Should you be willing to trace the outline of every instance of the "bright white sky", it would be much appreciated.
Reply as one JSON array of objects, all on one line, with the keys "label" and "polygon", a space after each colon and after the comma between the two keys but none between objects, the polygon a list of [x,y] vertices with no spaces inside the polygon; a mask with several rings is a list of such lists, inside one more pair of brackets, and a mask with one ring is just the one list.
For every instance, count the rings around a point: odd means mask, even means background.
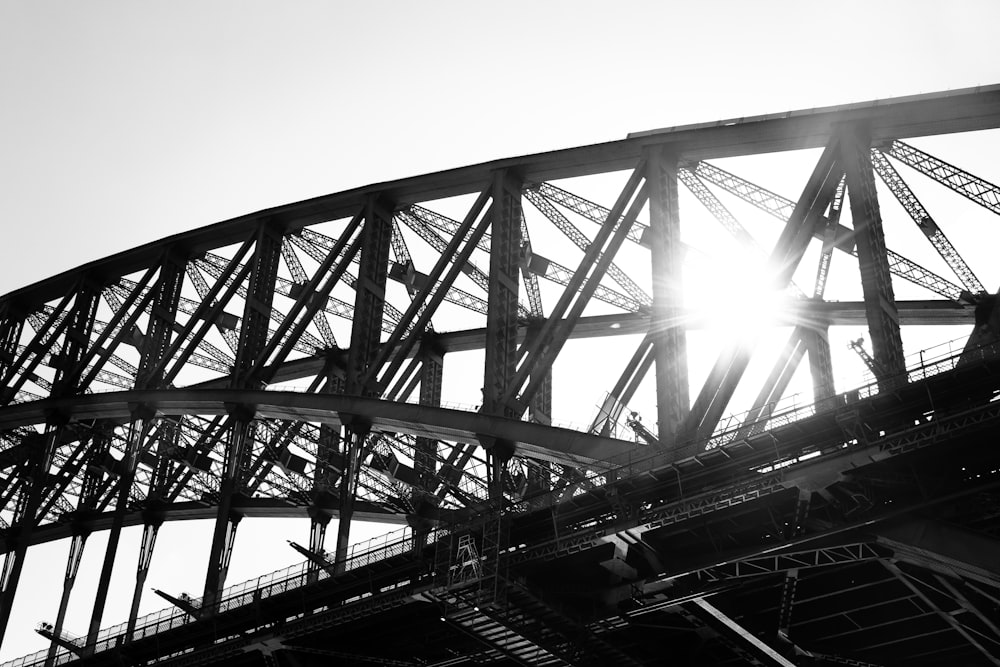
[{"label": "bright white sky", "polygon": [[[500,158],[622,138],[631,131],[1000,82],[995,32],[1000,13],[997,2],[684,2],[420,2],[166,2],[1,0],[0,10],[0,207],[0,294],[123,249],[248,212],[347,188]],[[65,559],[65,544],[33,549],[16,609],[0,660],[45,647],[31,629],[39,619],[54,620]],[[209,540],[168,524],[162,531],[149,585],[197,594]],[[281,541],[264,535],[243,524],[229,581],[236,582],[297,559]],[[84,630],[93,586],[91,573],[80,580],[68,627]],[[131,595],[135,535],[124,541],[119,594]],[[255,539],[279,542],[266,561],[239,549]],[[84,567],[98,571],[102,538],[92,537]],[[121,621],[126,608],[109,608],[105,625]],[[180,536],[200,546],[194,555],[180,547]],[[295,526],[294,539],[305,541],[308,525]]]}]

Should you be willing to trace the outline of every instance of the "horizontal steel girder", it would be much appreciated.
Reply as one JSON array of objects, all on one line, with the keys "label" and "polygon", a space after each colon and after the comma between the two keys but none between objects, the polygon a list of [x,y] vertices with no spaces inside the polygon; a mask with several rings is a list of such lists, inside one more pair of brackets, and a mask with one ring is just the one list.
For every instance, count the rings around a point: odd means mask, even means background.
[{"label": "horizontal steel girder", "polygon": [[476,442],[481,435],[516,443],[515,454],[566,465],[586,465],[599,469],[607,467],[601,462],[636,448],[635,443],[571,430],[478,413],[353,396],[255,390],[217,389],[175,389],[105,393],[13,405],[0,409],[0,427],[7,428],[43,423],[53,409],[74,422],[94,419],[127,421],[131,416],[130,405],[140,404],[154,406],[161,415],[195,414],[209,416],[224,415],[232,405],[254,406],[259,417],[304,421],[342,426],[342,413],[366,420],[374,432],[401,433],[447,441]]}]

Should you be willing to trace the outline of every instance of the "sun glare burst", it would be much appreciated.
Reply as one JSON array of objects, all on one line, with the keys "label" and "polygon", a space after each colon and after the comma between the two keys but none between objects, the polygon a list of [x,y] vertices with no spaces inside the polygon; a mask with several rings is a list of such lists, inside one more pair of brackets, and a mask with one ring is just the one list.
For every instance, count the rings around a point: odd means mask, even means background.
[{"label": "sun glare burst", "polygon": [[747,339],[759,336],[776,327],[788,323],[787,290],[775,288],[772,272],[768,271],[765,260],[753,257],[746,253],[733,252],[699,259],[689,265],[684,286],[685,305],[692,318],[692,325],[723,333],[728,337]]}]

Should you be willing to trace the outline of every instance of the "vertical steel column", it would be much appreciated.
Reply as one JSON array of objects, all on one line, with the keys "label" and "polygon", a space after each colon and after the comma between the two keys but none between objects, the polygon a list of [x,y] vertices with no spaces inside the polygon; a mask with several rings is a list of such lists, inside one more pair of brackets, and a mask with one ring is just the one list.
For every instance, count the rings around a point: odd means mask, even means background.
[{"label": "vertical steel column", "polygon": [[[156,409],[143,405],[133,406],[125,454],[122,461],[115,507],[87,635],[87,652],[93,651],[100,630],[120,540],[140,452],[154,423]],[[170,334],[176,319],[177,307],[183,282],[185,260],[168,250],[163,259],[158,280],[153,289],[154,294],[147,334],[143,339],[135,387],[141,389],[156,387],[162,383],[162,368],[161,361],[170,341]],[[150,373],[152,368],[160,368],[160,372]]]},{"label": "vertical steel column", "polygon": [[[542,376],[541,382],[538,389],[529,402],[530,418],[533,422],[547,425],[551,424],[552,408],[552,368],[550,366],[545,368],[533,369],[533,374]],[[529,324],[526,339],[535,338],[540,332],[540,326],[538,321],[534,321]]]},{"label": "vertical steel column", "polygon": [[[521,181],[507,172],[497,171],[493,177],[490,261],[482,412],[509,417],[517,416],[504,398],[511,387],[517,368],[517,351],[519,264],[521,241]],[[507,525],[503,504],[503,479],[507,462],[513,454],[513,444],[493,438],[480,437],[480,443],[486,451],[488,495],[493,510],[483,525],[482,552],[484,560],[478,601],[480,605],[501,604],[505,588],[501,581],[500,555],[507,546]],[[539,367],[535,372],[545,372]]]},{"label": "vertical steel column", "polygon": [[817,325],[816,327],[802,327],[802,338],[807,348],[813,387],[813,397],[818,410],[823,409],[827,400],[835,394],[835,388],[830,347],[828,335],[830,327]]},{"label": "vertical steel column", "polygon": [[[237,527],[242,515],[238,507],[234,507],[234,501],[243,488],[253,434],[254,409],[244,405],[228,405],[230,426],[225,447],[225,459],[220,485],[219,500],[202,603],[202,614],[214,615],[226,579]],[[272,221],[264,220],[258,227],[249,275],[242,322],[233,372],[229,383],[232,388],[256,388],[260,384],[258,378],[251,372],[255,361],[266,345],[274,290],[281,253],[283,230]]]},{"label": "vertical steel column", "polygon": [[[53,637],[61,637],[71,592],[75,582],[87,538],[90,530],[83,532],[75,532],[71,537],[70,548],[67,560],[67,565],[65,573],[63,590],[57,615],[52,632]],[[45,667],[50,667],[54,664],[59,644],[53,639],[49,647],[45,662]]]},{"label": "vertical steel column", "polygon": [[[549,367],[544,370],[544,377],[538,389],[532,397],[529,405],[531,421],[543,424],[551,424],[552,404],[552,369]],[[551,484],[550,463],[546,461],[538,461],[527,468],[527,485],[525,493],[529,498],[536,497],[551,490]],[[532,501],[533,506],[539,506],[539,501]]]},{"label": "vertical steel column", "polygon": [[345,378],[346,394],[360,396],[376,396],[374,377],[367,387],[362,383],[378,351],[384,312],[389,253],[392,233],[392,205],[373,195],[366,203],[364,223],[357,281],[354,314]]},{"label": "vertical steel column", "polygon": [[[359,271],[357,280],[354,316],[345,377],[345,390],[348,395],[373,396],[378,395],[377,378],[371,377],[367,383],[365,379],[378,353],[384,312],[389,255],[391,245],[393,205],[376,196],[371,196],[366,202]],[[344,431],[342,439],[344,466],[340,482],[338,528],[335,558],[335,566],[339,572],[345,567],[350,537],[350,527],[364,445],[370,426],[366,421],[351,415],[341,415]]]},{"label": "vertical steel column", "polygon": [[[111,435],[110,430],[96,430],[87,455],[88,463],[71,525],[72,535],[60,604],[53,630],[53,637],[61,636],[65,617],[78,570],[86,543],[91,531],[91,519],[94,514],[102,492],[104,472],[98,466],[106,461],[109,454]],[[50,667],[55,661],[58,645],[54,640],[50,646],[46,661],[46,667]],[[87,446],[81,442],[81,447]]]},{"label": "vertical steel column", "polygon": [[171,341],[170,335],[177,320],[177,310],[184,278],[187,259],[171,249],[168,249],[161,264],[160,275],[153,289],[155,294],[149,319],[148,329],[142,343],[140,363],[137,371],[136,388],[141,389],[159,388],[162,384],[163,376],[163,366],[162,361]]},{"label": "vertical steel column", "polygon": [[[318,555],[325,550],[326,529],[332,517],[332,510],[335,500],[334,490],[337,482],[337,477],[342,471],[343,463],[338,461],[340,442],[340,430],[329,424],[320,424],[310,506],[307,510],[310,517],[309,550]],[[323,392],[328,393],[344,393],[344,379],[337,374],[335,356],[328,353],[327,364],[323,371]],[[311,564],[309,577],[312,582],[318,578],[319,570],[318,564]]]},{"label": "vertical steel column", "polygon": [[132,641],[141,600],[142,590],[148,575],[156,539],[158,532],[163,520],[162,514],[154,517],[144,515],[144,523],[136,574],[136,579],[126,632],[126,641]]},{"label": "vertical steel column", "polygon": [[[177,317],[177,311],[184,280],[187,257],[168,247],[161,264],[160,275],[154,288],[154,295],[147,332],[142,343],[140,362],[137,373],[136,387],[149,389],[163,386],[163,362],[171,341],[171,333]],[[153,505],[160,502],[158,477],[163,476],[166,454],[161,451],[158,455],[160,462],[152,480],[143,513],[143,532],[136,572],[136,577],[127,625],[126,641],[131,641],[141,601],[144,586],[151,563],[156,537],[165,515]],[[167,439],[176,440],[178,435],[176,427],[168,427]],[[164,448],[162,437],[160,447]]]},{"label": "vertical steel column", "polygon": [[[8,302],[4,302],[0,318],[0,378],[5,377],[10,367],[14,362],[17,355],[17,348],[23,328],[25,316],[16,306]],[[0,390],[0,403],[4,403],[11,397],[5,396],[7,388],[3,386]]]},{"label": "vertical steel column", "polygon": [[370,431],[370,426],[365,420],[353,419],[345,415],[342,419],[344,426],[344,435],[342,439],[344,467],[339,486],[338,524],[335,557],[335,568],[337,573],[345,572],[350,542],[350,531],[354,505],[364,450],[364,443]]},{"label": "vertical steel column", "polygon": [[38,436],[38,445],[30,450],[31,462],[28,467],[31,476],[22,483],[14,513],[12,524],[15,537],[14,548],[7,552],[0,575],[0,645],[2,645],[28,547],[37,521],[37,515],[45,492],[45,483],[60,436],[66,421],[62,415],[54,413],[48,417],[45,433]]},{"label": "vertical steel column", "polygon": [[855,125],[844,128],[841,138],[841,159],[846,171],[847,184],[857,246],[866,313],[875,359],[884,371],[884,376],[879,378],[880,389],[890,389],[894,383],[890,378],[898,378],[906,371],[897,311],[889,268],[879,206],[870,155],[870,135],[866,129]]},{"label": "vertical steel column", "polygon": [[100,286],[90,276],[85,276],[81,287],[76,295],[72,309],[67,317],[69,321],[62,348],[55,363],[56,371],[52,392],[52,396],[66,396],[80,393],[81,389],[78,385],[80,376],[79,362],[87,352],[95,320],[100,294]]},{"label": "vertical steel column", "polygon": [[[421,342],[419,357],[421,361],[419,379],[420,384],[419,405],[440,406],[443,381],[443,363],[444,351],[435,343],[431,334],[426,334]],[[418,488],[414,489],[415,503],[417,509],[428,503],[436,503],[435,493],[437,481],[437,453],[438,441],[432,438],[416,437],[413,458]],[[418,511],[410,523],[414,530],[414,548],[421,551],[426,544],[428,523],[420,517]]]},{"label": "vertical steel column", "polygon": [[[425,337],[421,345],[420,354],[421,355],[419,405],[440,406],[443,381],[443,350]],[[432,494],[435,488],[437,472],[436,467],[437,440],[418,436],[415,441],[414,464],[421,490]]]},{"label": "vertical steel column", "polygon": [[[3,638],[12,607],[24,561],[45,492],[53,457],[58,446],[66,420],[62,415],[54,413],[48,419],[41,447],[31,453],[34,459],[30,465],[30,477],[23,483],[12,523],[16,534],[14,549],[6,555],[0,579],[0,645]],[[101,286],[88,276],[84,276],[74,298],[73,305],[66,317],[68,321],[63,343],[55,364],[56,368],[52,396],[66,396],[78,393],[79,374],[74,372],[87,349],[93,329]],[[4,337],[16,341],[11,332]]]},{"label": "vertical steel column", "polygon": [[[490,264],[485,351],[485,361],[482,412],[509,417],[514,416],[511,407],[504,404],[503,398],[516,371],[517,355],[519,253],[521,244],[521,182],[507,172],[496,172],[493,179]],[[481,443],[487,451],[489,498],[498,502],[502,500],[502,473],[505,464],[513,452],[512,444],[498,442],[492,439],[482,439]]]},{"label": "vertical steel column", "polygon": [[108,536],[108,541],[93,606],[86,644],[88,654],[94,650],[107,599],[121,533],[124,526],[124,517],[129,504],[130,491],[134,480],[139,451],[146,439],[155,417],[155,410],[146,405],[138,405],[133,407],[126,448],[121,464],[122,473],[119,477],[114,514]]},{"label": "vertical steel column", "polygon": [[652,277],[652,315],[650,323],[650,336],[654,350],[659,441],[665,445],[675,438],[690,408],[690,404],[686,349],[686,332],[682,325],[683,319],[682,247],[681,245],[677,179],[677,159],[666,148],[652,147],[647,150],[647,180],[650,185],[650,222]]},{"label": "vertical steel column", "polygon": [[517,357],[518,289],[521,203],[520,194],[521,183],[505,172],[496,172],[493,180],[490,261],[483,397],[483,413],[512,416],[512,410],[503,404],[502,398],[516,369]]}]

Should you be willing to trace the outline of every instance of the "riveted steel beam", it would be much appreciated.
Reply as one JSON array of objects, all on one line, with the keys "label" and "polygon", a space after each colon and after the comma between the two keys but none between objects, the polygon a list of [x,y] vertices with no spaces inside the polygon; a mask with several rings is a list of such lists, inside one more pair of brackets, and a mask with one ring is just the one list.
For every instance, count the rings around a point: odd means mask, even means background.
[{"label": "riveted steel beam", "polygon": [[649,336],[652,343],[655,363],[658,433],[660,443],[672,442],[681,428],[690,408],[687,365],[687,347],[683,313],[683,282],[681,237],[678,192],[678,165],[676,155],[666,149],[652,148],[647,153],[647,180],[650,184],[650,235],[653,284],[653,300]]},{"label": "riveted steel beam", "polygon": [[869,130],[858,126],[845,127],[840,142],[841,159],[844,165],[856,240],[869,331],[874,351],[874,358],[882,373],[879,379],[884,388],[890,388],[893,378],[905,372],[905,362],[899,327],[899,318],[894,296],[886,250],[880,209],[876,191],[870,154],[871,140]]}]

